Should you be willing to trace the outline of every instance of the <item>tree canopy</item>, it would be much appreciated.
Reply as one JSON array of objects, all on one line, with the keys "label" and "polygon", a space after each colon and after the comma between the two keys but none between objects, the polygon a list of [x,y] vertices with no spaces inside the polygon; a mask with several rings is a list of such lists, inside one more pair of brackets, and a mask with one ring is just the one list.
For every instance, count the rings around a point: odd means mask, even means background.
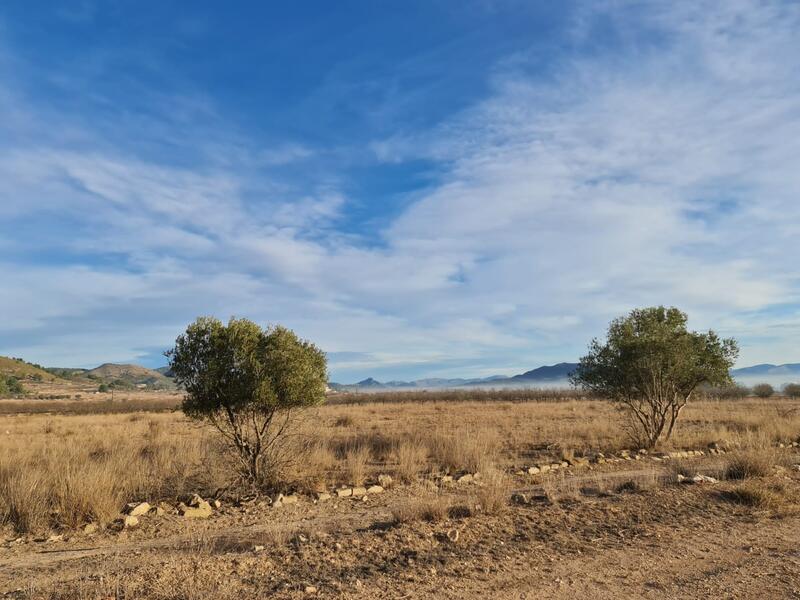
[{"label": "tree canopy", "polygon": [[248,477],[254,480],[260,478],[262,455],[273,448],[284,432],[292,410],[315,405],[324,401],[327,384],[326,355],[313,344],[298,338],[291,330],[278,326],[265,329],[246,319],[231,319],[226,326],[216,318],[200,317],[176,339],[175,347],[167,353],[175,380],[186,392],[182,408],[189,417],[209,421],[234,445],[242,459],[243,469]]},{"label": "tree canopy", "polygon": [[628,315],[611,321],[605,342],[594,339],[572,376],[573,383],[597,394],[623,404],[631,413],[630,433],[641,442],[653,447],[664,431],[669,438],[680,412],[696,388],[703,383],[714,385],[729,385],[731,381],[729,372],[738,354],[737,342],[732,339],[722,339],[712,331],[700,333],[687,330],[687,315],[678,309],[660,306],[633,310]]}]

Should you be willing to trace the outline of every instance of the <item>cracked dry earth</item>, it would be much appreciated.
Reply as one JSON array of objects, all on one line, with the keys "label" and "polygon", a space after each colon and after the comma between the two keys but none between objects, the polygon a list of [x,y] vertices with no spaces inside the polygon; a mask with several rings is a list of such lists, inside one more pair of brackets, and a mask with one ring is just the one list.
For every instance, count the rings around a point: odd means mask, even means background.
[{"label": "cracked dry earth", "polygon": [[[144,517],[140,528],[121,533],[77,534],[60,541],[5,543],[0,551],[0,598],[158,598],[162,599],[233,598],[564,598],[800,598],[800,514],[795,503],[800,500],[799,474],[783,472],[757,481],[760,486],[780,486],[788,500],[777,509],[764,510],[726,501],[723,492],[743,484],[738,481],[704,485],[662,485],[643,491],[582,495],[552,503],[543,499],[524,505],[513,504],[493,515],[454,510],[441,521],[395,524],[392,509],[421,496],[422,489],[401,486],[363,502],[347,498],[316,505],[309,501],[272,510],[254,503],[246,507],[225,506],[208,521],[186,522],[176,516]],[[474,507],[474,486],[450,491],[454,506]]]}]

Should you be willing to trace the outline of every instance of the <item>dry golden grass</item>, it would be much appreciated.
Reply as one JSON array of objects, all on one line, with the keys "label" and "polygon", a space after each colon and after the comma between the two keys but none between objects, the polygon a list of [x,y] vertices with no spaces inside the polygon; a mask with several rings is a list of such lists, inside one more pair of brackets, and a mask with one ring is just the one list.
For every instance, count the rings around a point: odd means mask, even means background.
[{"label": "dry golden grass", "polygon": [[496,469],[491,468],[483,472],[476,496],[477,503],[481,512],[488,514],[498,514],[503,512],[509,507],[509,500],[512,489],[512,482],[510,477],[505,473]]},{"label": "dry golden grass", "polygon": [[395,463],[394,470],[394,474],[402,481],[408,483],[416,480],[426,463],[427,459],[427,450],[425,446],[416,439],[412,438],[396,442],[391,459]]},{"label": "dry golden grass", "polygon": [[750,481],[739,484],[735,487],[717,492],[717,497],[724,501],[758,510],[768,511],[776,516],[787,516],[791,514],[797,514],[799,508],[796,500],[781,484],[769,483],[762,481]]},{"label": "dry golden grass", "polygon": [[727,457],[726,466],[724,473],[726,478],[738,480],[756,477],[763,477],[769,475],[772,471],[775,465],[780,464],[780,457],[776,449],[767,447],[736,451]]},{"label": "dry golden grass", "polygon": [[452,504],[452,499],[447,496],[439,494],[431,494],[406,500],[402,504],[395,506],[392,510],[393,521],[398,524],[408,523],[422,520],[432,522],[437,522],[448,518]]},{"label": "dry golden grass", "polygon": [[[599,450],[612,452],[628,446],[617,409],[608,402],[593,400],[498,402],[472,401],[436,401],[324,406],[308,414],[297,430],[290,449],[297,459],[280,475],[286,486],[313,492],[339,484],[357,484],[375,481],[380,473],[390,473],[409,483],[428,473],[480,472],[484,475],[542,461],[552,461]],[[230,483],[231,464],[213,432],[190,422],[179,412],[138,412],[127,414],[42,414],[0,415],[0,520],[21,531],[78,526],[87,521],[108,522],[127,501],[171,499],[189,493],[211,494]],[[703,401],[688,405],[671,442],[675,448],[701,448],[711,443],[744,453],[798,439],[800,432],[800,401],[773,397],[767,400]],[[553,498],[563,498],[581,493],[564,473],[546,478]],[[738,453],[732,455],[731,468],[755,473],[752,458],[746,466]],[[175,402],[174,396],[164,395],[164,402]]]},{"label": "dry golden grass", "polygon": [[[159,415],[133,422],[127,417],[106,415],[56,418],[29,417],[13,418],[13,425],[6,423],[6,433],[0,440],[0,521],[11,523],[18,532],[38,531],[48,527],[59,528],[77,527],[86,522],[105,523],[117,515],[125,502],[146,498],[171,497],[197,490],[211,490],[223,480],[224,465],[220,464],[223,456],[216,439],[189,425],[184,419]],[[171,435],[164,434],[159,418],[170,423]]]},{"label": "dry golden grass", "polygon": [[370,449],[365,446],[358,446],[347,451],[344,465],[347,476],[350,483],[357,486],[363,485],[365,481],[367,469],[367,464],[370,457]]}]

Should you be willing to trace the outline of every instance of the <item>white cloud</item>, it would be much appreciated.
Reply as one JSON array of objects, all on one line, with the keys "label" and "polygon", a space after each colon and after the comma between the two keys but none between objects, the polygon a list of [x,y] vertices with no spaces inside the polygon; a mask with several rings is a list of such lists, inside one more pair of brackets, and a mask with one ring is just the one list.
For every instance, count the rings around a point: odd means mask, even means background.
[{"label": "white cloud", "polygon": [[745,336],[743,362],[794,360],[789,334],[797,331],[796,314],[783,334],[770,310],[800,303],[796,242],[800,227],[800,175],[795,162],[800,153],[800,9],[795,5],[740,1],[721,4],[599,4],[580,15],[573,33],[578,43],[596,34],[597,14],[610,15],[624,46],[561,60],[552,79],[534,80],[526,72],[522,55],[492,74],[493,90],[488,98],[428,132],[401,131],[372,145],[377,157],[393,163],[417,157],[437,161],[445,174],[382,231],[376,245],[336,230],[349,211],[346,195],[321,181],[317,193],[298,193],[253,173],[252,165],[281,166],[311,157],[316,151],[293,143],[267,151],[232,140],[230,156],[242,157],[242,169],[224,160],[198,168],[163,165],[118,151],[65,150],[53,141],[0,150],[0,217],[17,219],[38,212],[84,218],[89,227],[74,239],[29,241],[31,248],[45,246],[99,255],[118,254],[123,265],[70,267],[0,264],[0,275],[13,293],[0,296],[0,307],[9,318],[0,335],[37,332],[38,344],[6,343],[0,351],[58,358],[48,347],[77,334],[48,337],[44,329],[61,320],[92,324],[92,318],[121,320],[112,338],[97,327],[81,334],[81,364],[144,347],[168,344],[178,329],[197,314],[238,315],[289,324],[330,351],[349,356],[336,363],[344,375],[392,365],[433,375],[483,361],[482,374],[575,358],[590,337],[601,334],[609,319],[637,305],[672,303],[688,310],[694,327],[719,327],[725,334]]}]

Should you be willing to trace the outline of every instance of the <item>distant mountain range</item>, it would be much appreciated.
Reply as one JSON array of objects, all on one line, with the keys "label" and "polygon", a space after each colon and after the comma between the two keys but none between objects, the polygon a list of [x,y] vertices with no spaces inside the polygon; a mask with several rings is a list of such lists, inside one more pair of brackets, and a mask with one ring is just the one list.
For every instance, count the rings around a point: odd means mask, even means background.
[{"label": "distant mountain range", "polygon": [[353,384],[330,383],[330,388],[341,391],[354,391],[374,389],[423,389],[469,387],[510,387],[517,386],[522,387],[534,385],[567,385],[569,376],[576,367],[578,363],[559,363],[551,366],[544,366],[513,376],[507,376],[497,375],[484,378],[429,378],[410,381],[396,381],[380,382],[371,377]]},{"label": "distant mountain range", "polygon": [[[384,389],[403,390],[472,387],[552,387],[569,385],[568,377],[577,368],[577,363],[564,362],[553,365],[542,366],[517,375],[509,376],[496,375],[482,378],[427,378],[410,381],[393,381],[381,382],[371,377],[353,384],[329,383],[332,389],[342,391],[362,391]],[[93,369],[63,368],[44,368],[20,359],[0,356],[0,375],[11,375],[21,379],[53,380],[57,378],[62,379],[123,383],[132,386],[145,386],[149,388],[174,389],[174,384],[168,367],[149,369],[138,365],[106,363]],[[731,375],[740,383],[747,385],[764,382],[780,387],[787,383],[800,382],[800,363],[789,363],[780,365],[762,364],[732,370]]]},{"label": "distant mountain range", "polygon": [[[380,382],[371,377],[353,384],[330,383],[331,388],[342,391],[361,391],[383,389],[419,389],[473,387],[512,387],[568,385],[569,376],[577,367],[578,363],[563,362],[554,365],[544,366],[513,376],[502,376],[498,375],[484,378],[429,378],[410,381],[396,381]],[[765,381],[779,386],[791,382],[800,381],[800,363],[778,365],[763,364],[731,370],[731,374],[738,382],[751,384]]]},{"label": "distant mountain range", "polygon": [[796,376],[800,375],[800,363],[794,363],[790,364],[777,365],[769,364],[762,364],[736,369],[731,371],[731,375],[735,377],[766,376],[783,376],[785,375]]}]

